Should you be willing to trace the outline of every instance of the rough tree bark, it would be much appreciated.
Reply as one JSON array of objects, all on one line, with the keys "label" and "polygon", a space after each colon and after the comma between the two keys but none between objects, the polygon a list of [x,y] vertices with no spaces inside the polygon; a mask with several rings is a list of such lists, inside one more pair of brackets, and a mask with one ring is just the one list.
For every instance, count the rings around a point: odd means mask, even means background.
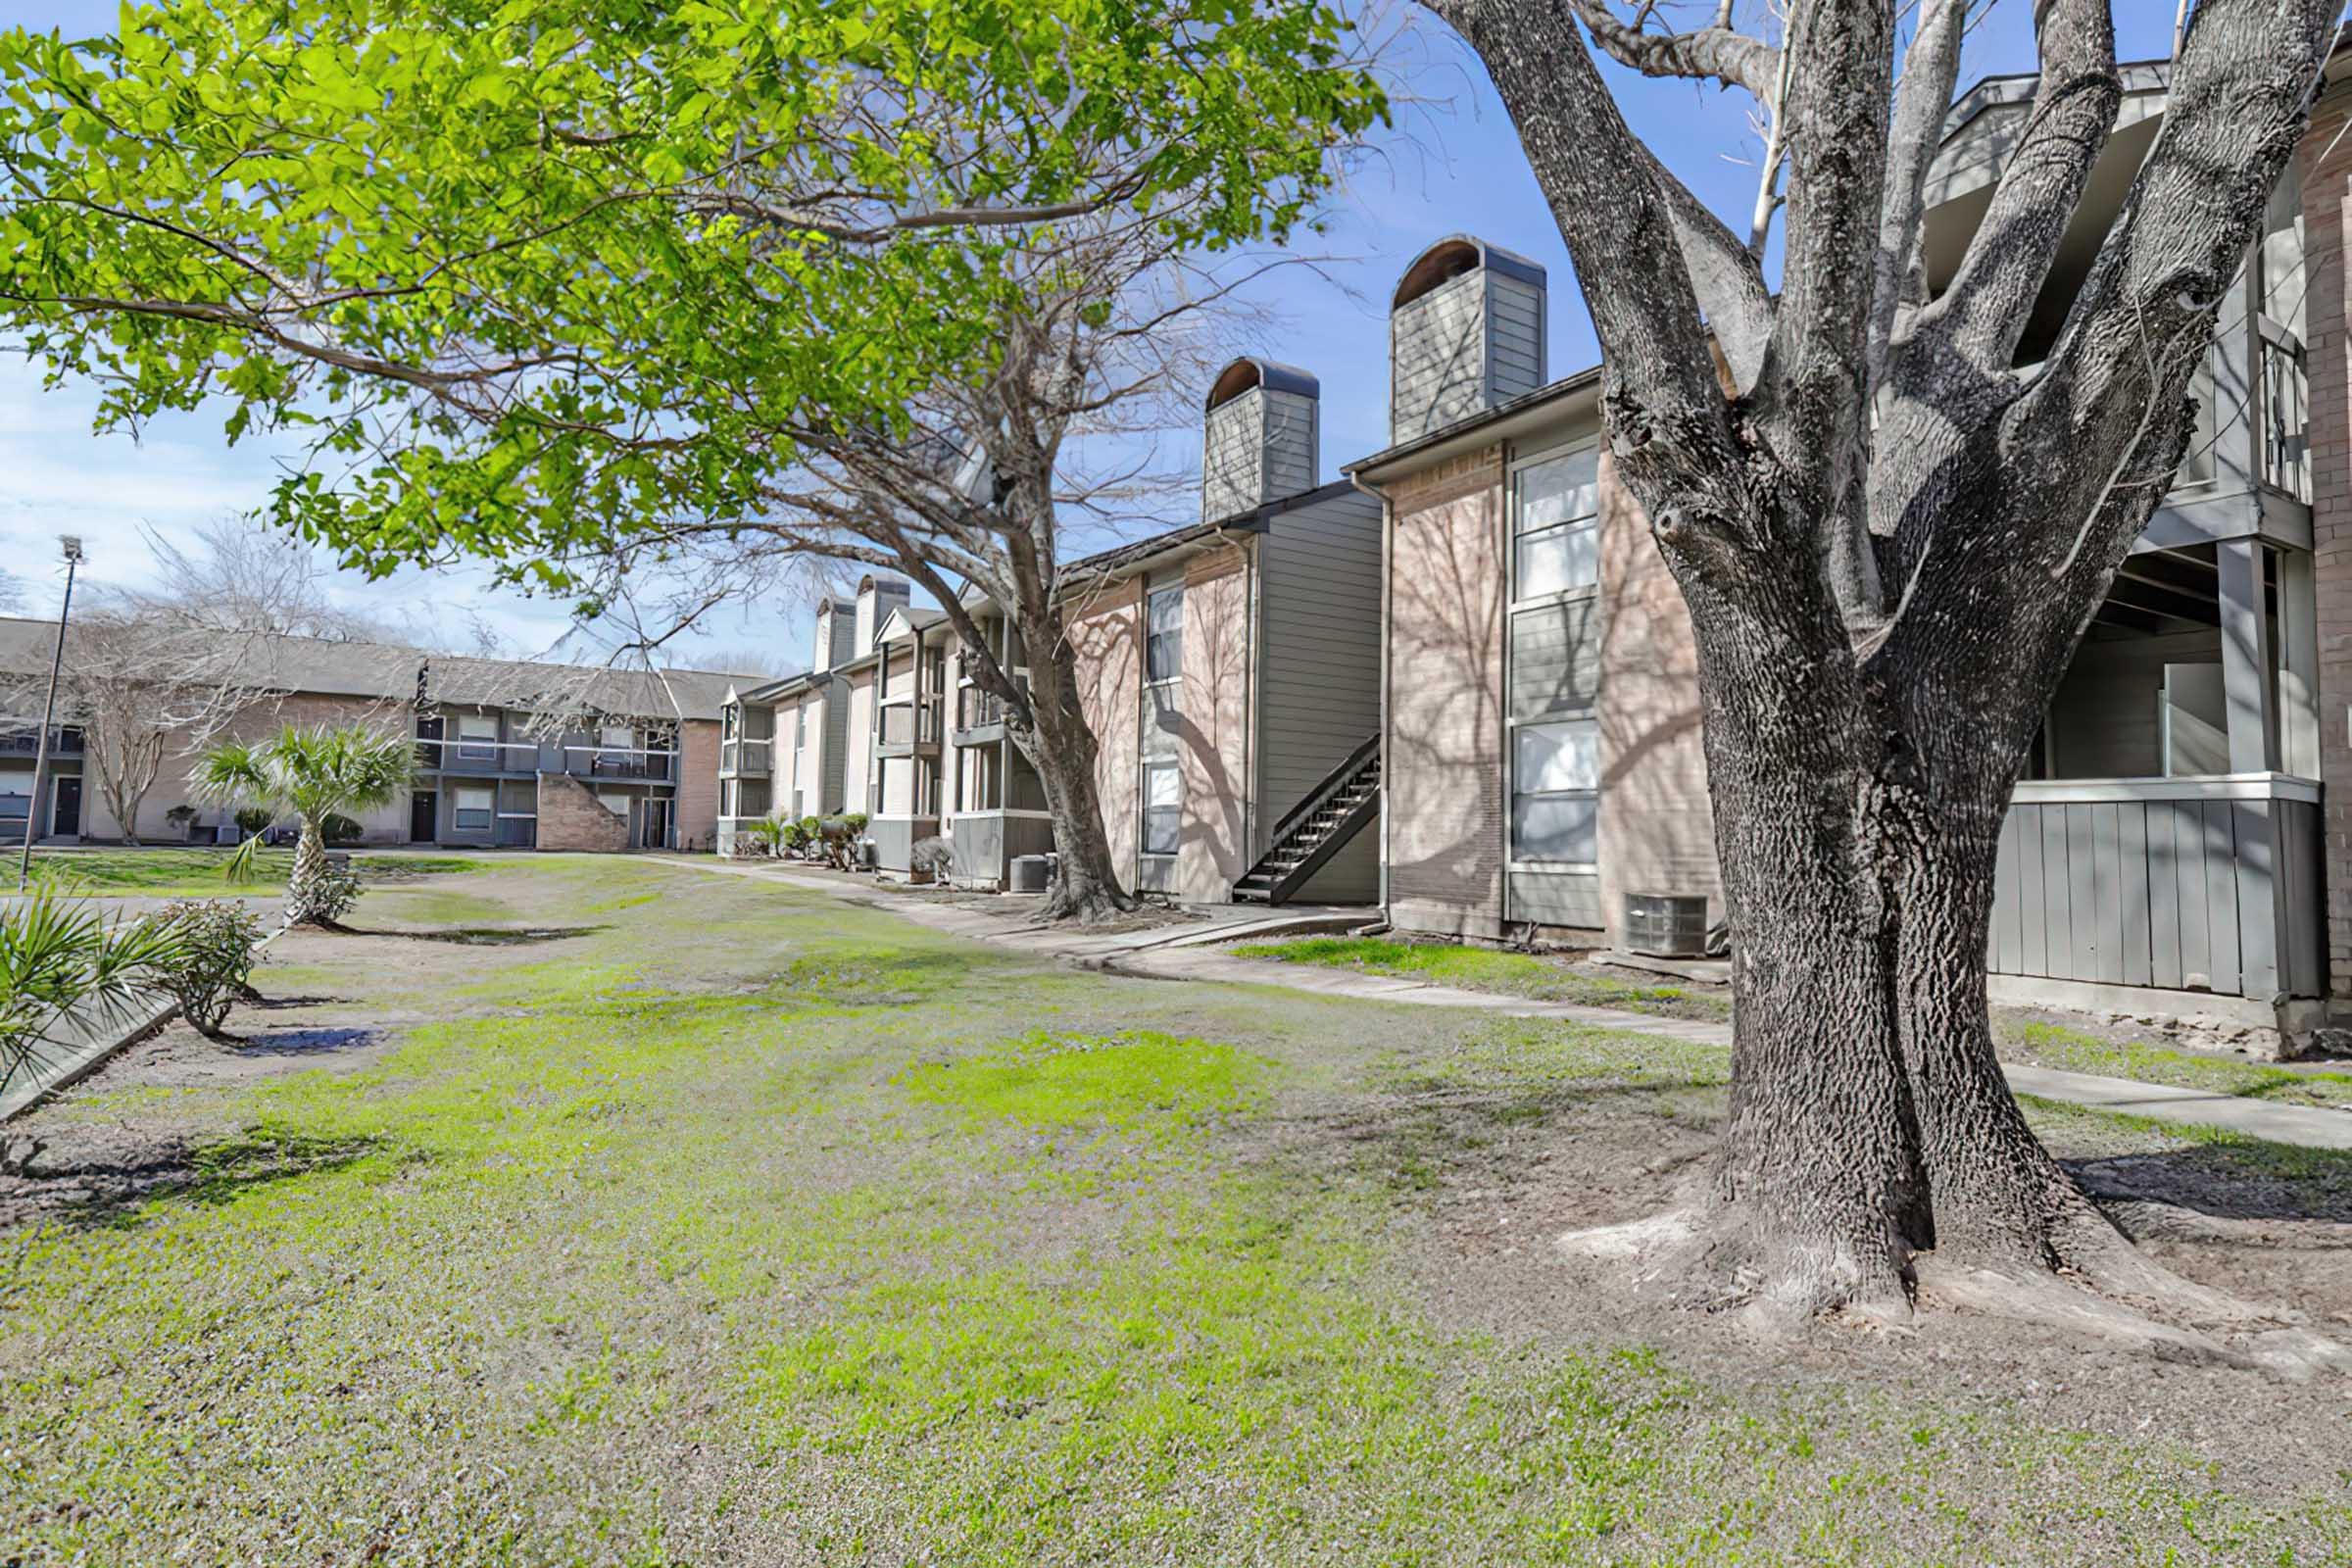
[{"label": "rough tree bark", "polygon": [[1619,1253],[1680,1243],[1665,1276],[1782,1322],[1835,1307],[1905,1317],[1925,1272],[1980,1305],[1990,1278],[2046,1306],[2058,1275],[2188,1321],[2243,1320],[2247,1312],[2142,1260],[2034,1137],[2001,1076],[1989,1030],[1984,962],[1999,827],[2042,710],[2109,583],[2170,482],[2194,423],[2186,390],[2222,299],[2303,127],[2335,14],[2333,0],[2203,0],[2180,55],[2164,130],[2038,376],[2013,370],[2018,340],[2122,99],[2109,15],[2095,0],[2044,0],[2035,11],[2042,78],[2031,116],[1952,285],[1926,301],[1917,267],[1920,184],[1956,69],[1956,6],[1932,6],[1901,89],[1933,94],[1932,113],[1896,103],[1892,0],[1797,0],[1779,50],[1741,48],[1710,27],[1688,47],[1597,26],[1600,48],[1644,72],[1772,84],[1791,160],[1780,294],[1626,127],[1575,27],[1601,0],[1427,0],[1480,54],[1508,109],[1572,255],[1608,363],[1603,401],[1617,472],[1642,505],[1692,615],[1737,996],[1732,1104],[1709,1189],[1676,1214],[1583,1238],[1589,1250]]}]

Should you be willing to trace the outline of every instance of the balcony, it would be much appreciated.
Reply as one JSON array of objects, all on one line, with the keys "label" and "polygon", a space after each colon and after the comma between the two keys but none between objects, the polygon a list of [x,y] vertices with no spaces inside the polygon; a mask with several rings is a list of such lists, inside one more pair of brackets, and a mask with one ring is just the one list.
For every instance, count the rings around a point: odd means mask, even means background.
[{"label": "balcony", "polygon": [[592,745],[565,745],[563,749],[563,771],[585,778],[612,780],[667,782],[671,779],[676,751],[665,748],[614,747]]},{"label": "balcony", "polygon": [[906,758],[922,753],[935,754],[940,746],[945,705],[935,697],[916,702],[887,704],[880,710],[880,724],[875,745],[876,755],[885,758]]},{"label": "balcony", "polygon": [[738,776],[764,777],[770,773],[772,743],[769,739],[726,739],[721,742],[719,771],[721,776]]},{"label": "balcony", "polygon": [[2259,381],[2258,474],[2262,484],[2309,505],[2312,497],[2308,443],[2308,386],[2305,350],[2292,333],[2264,315],[2259,321]]},{"label": "balcony", "polygon": [[500,741],[427,738],[416,741],[418,769],[445,775],[516,776],[546,772],[564,772],[584,779],[665,782],[672,780],[676,751],[670,748],[619,747],[583,742],[532,741]]},{"label": "balcony", "polygon": [[[38,724],[26,724],[21,728],[13,728],[0,733],[0,757],[32,759],[38,754],[39,728]],[[53,759],[80,757],[83,753],[83,730],[77,726],[62,726],[51,729],[48,756]]]}]

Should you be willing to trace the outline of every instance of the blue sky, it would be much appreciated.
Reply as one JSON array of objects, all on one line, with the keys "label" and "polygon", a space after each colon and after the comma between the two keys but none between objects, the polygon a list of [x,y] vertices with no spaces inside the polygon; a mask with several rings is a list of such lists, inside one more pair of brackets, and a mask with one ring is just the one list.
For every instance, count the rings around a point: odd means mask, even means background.
[{"label": "blue sky", "polygon": [[[1435,238],[1464,230],[1537,259],[1550,273],[1549,372],[1556,376],[1593,363],[1597,352],[1565,251],[1500,106],[1474,57],[1427,16],[1406,12],[1396,58],[1408,103],[1396,134],[1383,139],[1334,202],[1329,232],[1311,248],[1336,259],[1317,275],[1299,268],[1276,273],[1260,292],[1271,317],[1260,338],[1234,342],[1234,353],[1259,352],[1311,369],[1323,384],[1323,475],[1386,444],[1386,298],[1400,270]],[[56,533],[80,532],[92,553],[86,580],[137,586],[148,571],[143,528],[183,541],[200,525],[257,508],[289,451],[252,440],[230,449],[220,435],[222,411],[157,419],[140,438],[90,433],[95,399],[82,387],[43,392],[36,369],[13,355],[0,358],[0,565],[26,582],[33,611],[53,612],[60,573],[49,566]],[[1629,121],[1701,196],[1743,232],[1755,181],[1745,97],[1610,71]],[[563,604],[494,588],[480,571],[409,572],[384,584],[338,576],[334,592],[350,605],[464,640],[469,618],[489,623],[519,653],[552,648],[567,629]],[[728,609],[677,645],[681,659],[708,663],[744,647],[777,647],[788,663],[804,660],[809,636],[806,607],[785,600]],[[1962,80],[2033,68],[2031,0],[2001,0],[1972,36]],[[111,24],[113,0],[0,0],[0,20],[82,33]],[[2123,0],[2116,8],[2121,57],[2151,58],[2168,52],[2174,7],[2166,0]],[[1197,436],[1174,430],[1163,439],[1167,462],[1198,454]]]}]

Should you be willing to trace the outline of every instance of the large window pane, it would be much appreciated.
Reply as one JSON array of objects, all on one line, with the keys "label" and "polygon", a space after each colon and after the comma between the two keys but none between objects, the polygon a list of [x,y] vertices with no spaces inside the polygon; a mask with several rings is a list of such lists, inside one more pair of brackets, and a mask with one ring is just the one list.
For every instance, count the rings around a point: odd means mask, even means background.
[{"label": "large window pane", "polygon": [[1172,855],[1178,852],[1181,808],[1181,781],[1178,768],[1172,764],[1148,765],[1144,772],[1145,796],[1144,854]]},{"label": "large window pane", "polygon": [[495,795],[488,786],[468,786],[456,789],[453,805],[453,823],[460,830],[481,830],[490,828],[493,823]]},{"label": "large window pane", "polygon": [[1512,848],[1514,858],[1589,864],[1596,862],[1596,797],[1590,795],[1523,796],[1514,798],[1512,819]]},{"label": "large window pane", "polygon": [[1597,581],[1597,525],[1587,522],[1548,529],[1520,537],[1517,549],[1517,569],[1513,598],[1524,600],[1593,586]]},{"label": "large window pane", "polygon": [[1518,506],[1513,530],[1521,533],[1595,515],[1598,504],[1597,473],[1598,452],[1595,447],[1519,469],[1517,480]]},{"label": "large window pane", "polygon": [[1171,681],[1180,677],[1182,666],[1183,592],[1181,587],[1152,593],[1147,600],[1147,679],[1152,682]]},{"label": "large window pane", "polygon": [[1520,726],[1516,732],[1515,792],[1528,795],[1598,789],[1597,725],[1588,721],[1576,722]]}]

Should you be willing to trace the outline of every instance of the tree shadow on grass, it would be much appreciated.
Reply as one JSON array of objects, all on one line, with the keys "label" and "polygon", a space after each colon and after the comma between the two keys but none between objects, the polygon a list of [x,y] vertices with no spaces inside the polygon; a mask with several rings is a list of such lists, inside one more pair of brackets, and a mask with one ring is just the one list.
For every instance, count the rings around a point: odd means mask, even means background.
[{"label": "tree shadow on grass", "polygon": [[275,1030],[237,1038],[228,1047],[232,1054],[249,1057],[304,1057],[327,1055],[342,1052],[361,1049],[379,1043],[383,1037],[379,1031],[364,1028],[331,1028]]},{"label": "tree shadow on grass", "polygon": [[343,934],[479,947],[513,947],[548,944],[591,935],[610,929],[606,924],[543,927],[465,927],[420,931],[346,928]]},{"label": "tree shadow on grass", "polygon": [[119,1125],[77,1129],[68,1149],[53,1152],[45,1143],[18,1144],[0,1180],[0,1229],[31,1224],[56,1224],[77,1229],[133,1229],[150,1218],[149,1202],[166,1198],[208,1206],[222,1204],[278,1182],[350,1166],[387,1147],[382,1140],[365,1137],[318,1137],[266,1124],[209,1141],[149,1133]]},{"label": "tree shadow on grass", "polygon": [[2306,1221],[2345,1226],[2342,1245],[2352,1248],[2352,1151],[2322,1150],[2208,1133],[2188,1148],[2061,1161],[2100,1205],[2140,1216],[2144,1224],[2154,1204],[2214,1220],[2232,1222]]}]

